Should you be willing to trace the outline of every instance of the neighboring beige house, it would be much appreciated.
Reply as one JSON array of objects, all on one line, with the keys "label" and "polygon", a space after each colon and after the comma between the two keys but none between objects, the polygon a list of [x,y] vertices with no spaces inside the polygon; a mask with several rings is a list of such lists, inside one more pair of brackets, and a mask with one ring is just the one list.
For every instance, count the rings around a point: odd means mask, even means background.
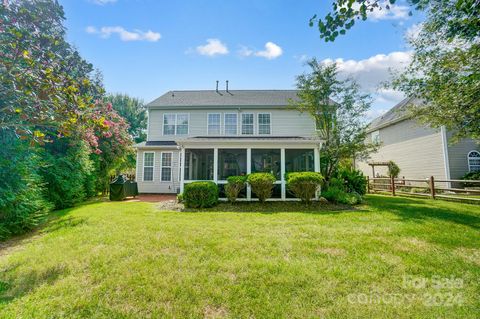
[{"label": "neighboring beige house", "polygon": [[[480,170],[480,147],[473,139],[464,139],[454,144],[449,142],[452,133],[443,127],[439,129],[431,128],[420,124],[408,116],[407,107],[413,103],[418,103],[418,101],[408,98],[395,106],[383,115],[372,121],[368,130],[368,139],[381,142],[381,146],[377,153],[371,154],[371,158],[365,162],[357,162],[357,167],[368,176],[372,176],[372,167],[367,164],[393,161],[401,168],[400,176],[412,179],[425,179],[433,175],[435,179],[458,179],[468,172]],[[375,167],[375,175],[386,175],[386,167]]]},{"label": "neighboring beige house", "polygon": [[[289,101],[297,98],[297,90],[228,90],[179,91],[170,91],[147,105],[148,115],[147,141],[136,145],[137,153],[136,179],[140,193],[177,193],[182,191],[185,184],[193,181],[208,180],[213,181],[219,185],[221,198],[227,177],[234,175],[244,175],[253,172],[270,172],[276,176],[277,180],[272,200],[284,200],[291,197],[286,190],[285,173],[297,171],[320,171],[320,149],[321,143],[316,132],[315,120],[306,113],[301,113],[289,107]],[[243,195],[246,200],[254,199],[254,195],[248,187]]]}]

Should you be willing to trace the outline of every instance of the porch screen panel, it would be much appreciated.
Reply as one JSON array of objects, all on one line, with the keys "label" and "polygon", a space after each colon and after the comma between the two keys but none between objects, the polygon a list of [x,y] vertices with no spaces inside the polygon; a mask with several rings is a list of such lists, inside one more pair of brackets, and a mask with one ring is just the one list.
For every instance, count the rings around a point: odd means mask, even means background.
[{"label": "porch screen panel", "polygon": [[280,180],[281,168],[281,160],[280,149],[251,149],[251,169],[252,173],[257,172],[266,172],[271,173],[275,176],[277,180]]},{"label": "porch screen panel", "polygon": [[214,149],[185,149],[185,155],[184,180],[213,180],[214,154]]},{"label": "porch screen panel", "polygon": [[246,175],[247,169],[247,149],[218,149],[218,179],[222,180],[226,180],[230,176],[242,175]]},{"label": "porch screen panel", "polygon": [[295,172],[299,172],[308,171],[312,172],[315,171],[314,164],[314,149],[285,149],[285,173]]}]

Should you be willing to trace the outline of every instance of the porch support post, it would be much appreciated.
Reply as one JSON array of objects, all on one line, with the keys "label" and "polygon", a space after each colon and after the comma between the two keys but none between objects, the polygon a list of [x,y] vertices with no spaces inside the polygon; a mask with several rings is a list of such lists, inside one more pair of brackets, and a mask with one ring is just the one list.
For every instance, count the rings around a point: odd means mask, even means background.
[{"label": "porch support post", "polygon": [[285,171],[285,148],[281,148],[281,154],[280,152],[281,158],[281,199],[284,200],[286,199],[286,190]]},{"label": "porch support post", "polygon": [[184,190],[184,180],[185,176],[184,175],[185,171],[184,166],[185,168],[185,149],[182,145],[181,150],[181,167],[178,169],[182,170],[180,172],[181,181],[180,179],[180,193],[182,194]]},{"label": "porch support post", "polygon": [[[246,163],[247,167],[247,175],[251,173],[251,148],[247,148],[247,159]],[[247,184],[246,194],[247,196],[247,200],[250,201],[251,199],[251,189],[249,185]]]},{"label": "porch support post", "polygon": [[218,181],[218,148],[215,147],[214,150],[214,155],[213,176],[213,180],[216,184]]},{"label": "porch support post", "polygon": [[[314,150],[314,166],[315,172],[320,172],[320,150],[321,144],[320,144],[316,146]],[[320,190],[316,192],[315,199],[318,200],[319,198],[319,193],[322,191]]]}]

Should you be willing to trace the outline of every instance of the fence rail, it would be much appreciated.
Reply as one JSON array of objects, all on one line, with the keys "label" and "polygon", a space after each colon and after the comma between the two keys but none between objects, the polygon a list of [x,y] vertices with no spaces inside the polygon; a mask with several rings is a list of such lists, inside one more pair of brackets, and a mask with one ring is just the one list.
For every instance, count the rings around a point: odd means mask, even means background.
[{"label": "fence rail", "polygon": [[[480,204],[480,180],[458,180],[454,179],[450,180],[444,179],[435,180],[433,176],[427,179],[413,179],[386,177],[367,178],[367,193],[373,192],[388,193],[395,197],[398,194],[428,197],[435,199],[437,198],[442,199],[460,201]],[[453,183],[456,187],[451,187]]]}]

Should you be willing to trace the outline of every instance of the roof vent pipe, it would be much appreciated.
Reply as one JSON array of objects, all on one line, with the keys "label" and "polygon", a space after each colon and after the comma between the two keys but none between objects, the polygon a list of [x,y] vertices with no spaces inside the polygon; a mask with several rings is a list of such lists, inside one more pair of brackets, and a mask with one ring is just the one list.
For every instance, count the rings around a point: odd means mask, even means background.
[{"label": "roof vent pipe", "polygon": [[218,94],[218,86],[219,82],[217,79],[216,84],[216,91]]},{"label": "roof vent pipe", "polygon": [[226,92],[229,92],[228,84],[229,82],[230,81],[226,80]]}]

